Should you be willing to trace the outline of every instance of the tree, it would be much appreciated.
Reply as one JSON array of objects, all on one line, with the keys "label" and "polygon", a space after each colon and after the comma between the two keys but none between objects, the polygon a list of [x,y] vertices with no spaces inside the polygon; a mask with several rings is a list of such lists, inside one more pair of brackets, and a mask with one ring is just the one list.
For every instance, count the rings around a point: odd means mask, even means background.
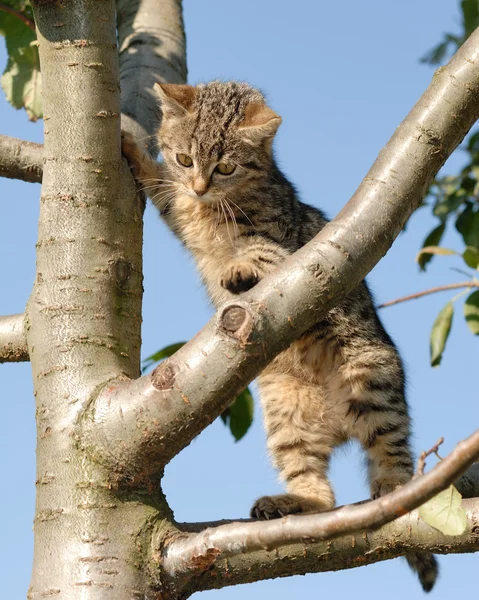
[{"label": "tree", "polygon": [[[322,568],[316,557],[324,554],[324,544],[310,544],[304,558],[304,549],[288,545],[280,553],[259,551],[257,532],[270,535],[272,547],[285,543],[279,523],[234,525],[229,540],[242,540],[252,551],[243,557],[226,545],[230,529],[220,529],[215,544],[198,549],[186,570],[176,561],[205,536],[178,537],[164,561],[158,552],[186,526],[178,529],[156,483],[163,464],[227,406],[228,402],[268,359],[308,327],[313,311],[300,309],[301,300],[322,289],[315,311],[325,310],[362,277],[397,234],[409,212],[418,204],[430,178],[476,117],[474,102],[463,108],[464,98],[447,87],[449,70],[437,77],[433,86],[449,91],[469,121],[451,133],[446,124],[437,141],[425,127],[426,145],[415,139],[414,115],[395,139],[409,142],[419,156],[404,156],[392,145],[382,159],[404,160],[404,171],[423,163],[427,166],[417,180],[401,179],[408,187],[406,208],[398,202],[391,231],[384,231],[381,220],[390,221],[363,202],[356,207],[355,228],[359,231],[361,214],[372,243],[367,249],[352,232],[347,210],[329,229],[341,251],[328,242],[327,233],[318,242],[340,275],[331,276],[327,264],[317,260],[317,247],[305,252],[297,263],[306,275],[291,306],[271,293],[273,281],[223,309],[218,322],[213,320],[201,336],[149,376],[132,385],[128,379],[139,376],[139,316],[141,281],[140,232],[141,198],[136,201],[133,183],[119,153],[118,92],[114,90],[115,68],[113,5],[107,2],[72,2],[62,7],[50,2],[36,2],[47,128],[36,286],[27,310],[28,351],[37,384],[39,477],[36,525],[37,553],[32,595],[44,594],[91,597],[131,597],[132,586],[143,597],[186,595],[194,590],[263,578],[266,564],[269,576]],[[444,462],[435,488],[422,478],[399,494],[403,501],[419,502],[417,489],[425,490],[424,499],[456,477],[455,465]],[[331,528],[331,518],[324,516],[287,518],[285,530],[297,540],[312,536],[317,527]],[[14,344],[5,357],[26,357],[21,318],[5,321],[3,342]],[[198,357],[198,347],[208,338],[212,354],[199,359],[209,364],[197,370],[204,391],[198,393],[197,381],[184,375],[183,365]],[[151,12],[148,17],[149,37],[130,36],[126,22],[119,24],[120,37],[134,45],[127,58],[142,61],[143,52],[132,52],[153,38]],[[402,540],[383,554],[379,546],[388,529],[369,536],[369,544],[379,543],[367,561],[400,554],[411,540]],[[432,542],[434,549],[475,548],[469,531],[464,538],[446,539],[436,535]],[[367,526],[363,507],[342,511],[357,521],[351,532]],[[252,309],[254,297],[271,306],[274,322]],[[338,542],[338,567],[346,565],[350,536]],[[53,543],[54,538],[83,548],[78,554]],[[392,518],[396,511],[392,498],[379,502]],[[123,403],[123,420],[110,407],[116,398]],[[255,345],[268,342],[268,351],[254,357]],[[394,523],[394,532],[405,531],[408,517]],[[176,2],[163,3],[164,16],[179,6]],[[157,401],[162,403],[151,424],[146,422]],[[276,287],[282,288],[287,267],[276,276]],[[138,107],[128,109],[148,130]],[[348,556],[365,554],[360,540]],[[124,401],[121,395],[138,384],[137,392]],[[66,81],[61,96],[54,90],[56,81]],[[364,186],[372,196],[378,192],[369,180]],[[182,57],[181,38],[176,50],[167,54]],[[473,66],[463,76],[478,79]],[[422,526],[413,529],[421,544]],[[130,82],[143,86],[142,78],[131,77]],[[119,2],[119,19],[128,16]],[[437,123],[437,114],[422,115]],[[476,48],[472,39],[464,53]],[[57,555],[46,557],[42,547]],[[438,143],[443,143],[444,153],[437,152]],[[232,350],[225,361],[223,349]]]}]

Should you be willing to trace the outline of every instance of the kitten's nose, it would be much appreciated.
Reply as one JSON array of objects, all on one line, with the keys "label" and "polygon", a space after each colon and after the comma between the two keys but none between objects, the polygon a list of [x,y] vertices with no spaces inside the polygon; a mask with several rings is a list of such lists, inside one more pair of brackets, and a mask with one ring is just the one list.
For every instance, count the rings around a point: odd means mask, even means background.
[{"label": "kitten's nose", "polygon": [[193,183],[192,187],[197,196],[203,196],[208,190],[208,181],[202,178],[196,178],[193,182]]}]

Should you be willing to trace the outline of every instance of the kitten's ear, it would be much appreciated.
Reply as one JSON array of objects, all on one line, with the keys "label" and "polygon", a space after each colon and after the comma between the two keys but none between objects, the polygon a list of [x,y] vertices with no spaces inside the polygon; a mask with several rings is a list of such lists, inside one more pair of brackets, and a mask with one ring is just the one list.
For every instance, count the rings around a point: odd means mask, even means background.
[{"label": "kitten's ear", "polygon": [[166,118],[179,117],[184,117],[192,110],[196,93],[196,88],[190,85],[166,84],[155,83],[154,88],[160,99],[163,116]]},{"label": "kitten's ear", "polygon": [[270,147],[278,128],[282,121],[281,117],[263,103],[257,102],[248,104],[245,110],[245,115],[244,119],[241,123],[240,128],[242,132],[249,141],[256,143],[263,141],[268,143]]}]

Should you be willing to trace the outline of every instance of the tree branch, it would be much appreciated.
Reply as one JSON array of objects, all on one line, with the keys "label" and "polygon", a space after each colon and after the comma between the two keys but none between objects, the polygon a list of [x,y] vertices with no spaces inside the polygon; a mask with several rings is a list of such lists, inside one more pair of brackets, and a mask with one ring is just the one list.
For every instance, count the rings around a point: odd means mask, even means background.
[{"label": "tree branch", "polygon": [[[477,552],[479,548],[479,500],[463,500],[463,507],[467,513],[468,524],[465,532],[459,536],[446,536],[428,526],[415,511],[401,517],[375,531],[344,535],[331,541],[321,541],[312,543],[307,539],[272,550],[263,547],[253,552],[241,553],[222,559],[213,552],[206,556],[200,555],[194,557],[196,577],[184,578],[173,589],[181,589],[182,597],[186,597],[196,591],[222,588],[228,586],[293,575],[341,570],[363,566],[398,557],[411,552],[426,551],[438,554],[463,553]],[[305,517],[293,517],[299,519]]]},{"label": "tree branch", "polygon": [[29,356],[24,328],[24,314],[19,314],[15,315],[0,317],[0,363],[5,362],[21,362],[29,360]]},{"label": "tree branch", "polygon": [[471,280],[473,281],[468,281],[444,285],[428,289],[421,292],[416,293],[395,299],[381,304],[375,307],[379,309],[395,305],[396,304],[415,299],[420,298],[427,295],[439,292],[444,291],[455,289],[466,288],[479,288],[479,281],[475,280]]},{"label": "tree branch", "polygon": [[265,549],[269,551],[291,544],[331,540],[344,535],[377,528],[418,507],[448,486],[479,457],[479,429],[467,439],[459,443],[453,451],[427,474],[416,477],[403,487],[390,494],[369,502],[344,506],[328,512],[308,515],[290,516],[269,521],[245,522],[238,522],[207,529],[202,532],[172,541],[166,546],[163,559],[163,569],[178,585],[178,581],[187,581],[192,577],[196,577],[212,565],[236,555]]},{"label": "tree branch", "polygon": [[7,136],[0,135],[0,176],[8,178],[18,179],[29,182],[41,182],[42,178],[43,164],[43,145]]},{"label": "tree branch", "polygon": [[140,142],[148,142],[150,152],[156,157],[157,151],[151,137],[158,126],[158,118],[157,97],[153,89],[154,82],[185,83],[187,74],[186,63],[186,46],[182,15],[182,0],[117,0],[117,13],[120,59],[120,79],[122,94],[122,127],[133,133]]},{"label": "tree branch", "polygon": [[17,10],[10,6],[0,2],[0,11],[2,11],[12,15],[24,22],[28,27],[34,31],[36,30],[34,21],[33,21],[26,15],[22,11]]},{"label": "tree branch", "polygon": [[107,385],[83,420],[83,441],[88,449],[107,464],[117,480],[134,482],[159,470],[223,411],[242,388],[281,351],[325,315],[328,310],[356,286],[386,252],[410,215],[419,205],[433,177],[479,116],[479,28],[461,48],[447,66],[437,71],[430,86],[383,150],[348,205],[309,243],[286,261],[281,267],[236,301],[225,304],[198,335],[152,373],[135,381]]}]

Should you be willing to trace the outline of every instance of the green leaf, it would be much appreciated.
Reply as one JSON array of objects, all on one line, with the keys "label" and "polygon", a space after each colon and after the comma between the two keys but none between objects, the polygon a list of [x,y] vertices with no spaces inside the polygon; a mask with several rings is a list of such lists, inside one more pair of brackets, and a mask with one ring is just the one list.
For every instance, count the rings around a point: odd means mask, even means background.
[{"label": "green leaf", "polygon": [[468,246],[463,253],[463,258],[467,265],[473,269],[477,269],[479,265],[479,248],[472,246]]},{"label": "green leaf", "polygon": [[464,313],[467,324],[472,333],[479,336],[479,289],[470,295],[466,300],[464,304]]},{"label": "green leaf", "polygon": [[467,515],[461,504],[462,496],[452,484],[419,508],[419,515],[427,524],[436,529],[445,535],[455,536],[460,535],[467,529]]},{"label": "green leaf", "polygon": [[187,342],[178,342],[170,345],[160,350],[143,360],[142,371],[143,372],[154,364],[171,356]]},{"label": "green leaf", "polygon": [[[424,241],[423,247],[436,246],[440,243],[442,237],[445,230],[445,223],[443,223],[431,231]],[[417,261],[419,265],[421,270],[425,270],[426,266],[432,258],[433,254],[423,252],[417,257]]]},{"label": "green leaf", "polygon": [[465,209],[458,217],[456,221],[456,228],[463,237],[465,244],[469,246],[479,247],[479,210],[474,210],[473,205],[469,202],[468,202]]},{"label": "green leaf", "polygon": [[235,441],[239,441],[246,433],[252,424],[254,411],[254,402],[250,391],[247,387],[235,400],[225,412],[221,416],[224,423],[229,426],[230,430],[234,437]]},{"label": "green leaf", "polygon": [[441,63],[446,56],[450,41],[446,40],[439,44],[430,50],[422,57],[421,56],[420,62],[429,64],[434,65]]},{"label": "green leaf", "polygon": [[454,310],[453,307],[452,302],[448,302],[438,315],[434,323],[431,331],[430,342],[431,366],[435,367],[439,365],[441,361],[446,342],[450,332]]},{"label": "green leaf", "polygon": [[[454,255],[458,253],[451,249],[444,248],[439,246],[424,246],[416,256],[416,260],[421,266],[421,260],[424,255],[429,255],[431,258],[431,255]],[[435,232],[430,232],[433,233]]]},{"label": "green leaf", "polygon": [[16,108],[25,108],[30,120],[34,121],[42,116],[41,85],[41,78],[39,58],[35,32],[16,16],[0,11],[0,34],[5,36],[8,55],[8,61],[1,82],[4,91],[9,102]]},{"label": "green leaf", "polygon": [[464,0],[461,2],[461,6],[463,14],[463,22],[465,35],[466,39],[479,25],[479,4],[477,0]]},{"label": "green leaf", "polygon": [[[445,194],[443,182],[438,182],[437,184],[440,190],[436,203],[433,210],[433,214],[442,220],[445,221],[451,212],[456,211],[464,201],[464,197],[458,193],[458,188],[454,189],[451,193]],[[450,184],[445,184],[449,187],[450,187]]]},{"label": "green leaf", "polygon": [[439,64],[444,61],[444,57],[445,58],[449,49],[449,45],[452,44],[456,49],[460,47],[464,41],[464,37],[460,37],[450,34],[445,34],[444,41],[439,44],[433,48],[422,57],[421,56],[420,62],[421,62],[433,65]]},{"label": "green leaf", "polygon": [[475,153],[475,152],[479,152],[479,131],[471,135],[468,140],[467,147],[468,152]]}]

